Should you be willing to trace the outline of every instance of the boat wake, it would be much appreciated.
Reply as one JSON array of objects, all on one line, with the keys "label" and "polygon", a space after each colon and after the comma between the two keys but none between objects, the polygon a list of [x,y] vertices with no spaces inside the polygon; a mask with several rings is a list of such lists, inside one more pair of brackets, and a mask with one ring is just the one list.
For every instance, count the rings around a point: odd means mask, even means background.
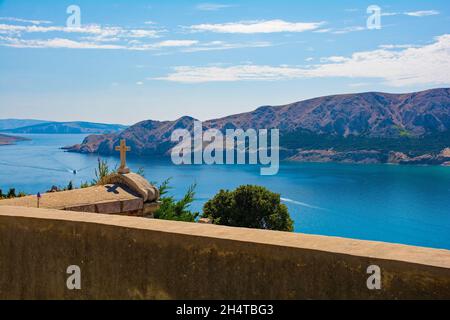
[{"label": "boat wake", "polygon": [[290,199],[286,198],[281,198],[282,201],[290,203],[304,207],[312,209],[327,211],[329,210],[324,208],[323,208],[306,203]]}]

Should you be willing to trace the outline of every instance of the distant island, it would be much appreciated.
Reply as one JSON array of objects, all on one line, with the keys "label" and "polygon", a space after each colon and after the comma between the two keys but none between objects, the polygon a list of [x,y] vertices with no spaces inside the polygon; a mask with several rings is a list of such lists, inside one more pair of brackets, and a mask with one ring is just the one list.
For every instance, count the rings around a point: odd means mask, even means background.
[{"label": "distant island", "polygon": [[[38,120],[29,120],[8,119],[4,120],[0,120],[0,132],[16,134],[110,134],[119,132],[127,128],[127,126],[116,124],[109,124],[85,122],[54,122]],[[26,123],[29,124],[22,125]]]},{"label": "distant island", "polygon": [[19,141],[24,141],[28,140],[28,139],[21,137],[12,136],[1,134],[0,135],[0,146],[16,144],[15,143]]},{"label": "distant island", "polygon": [[[280,132],[281,158],[287,160],[310,162],[378,163],[450,165],[450,88],[442,88],[406,94],[394,94],[374,92],[327,96],[294,103],[282,106],[263,106],[254,111],[203,122],[204,128],[216,128],[224,132],[227,128],[258,129],[267,129],[278,128]],[[158,121],[148,120],[140,122],[119,133],[88,136],[82,143],[67,147],[66,151],[84,153],[97,153],[103,155],[115,155],[114,147],[124,138],[132,148],[131,154],[154,156],[168,156],[175,144],[170,141],[171,132],[181,127],[192,131],[195,118],[183,117],[175,121]]]},{"label": "distant island", "polygon": [[0,119],[0,131],[4,131],[17,128],[35,125],[45,123],[51,122],[50,121],[31,119]]}]

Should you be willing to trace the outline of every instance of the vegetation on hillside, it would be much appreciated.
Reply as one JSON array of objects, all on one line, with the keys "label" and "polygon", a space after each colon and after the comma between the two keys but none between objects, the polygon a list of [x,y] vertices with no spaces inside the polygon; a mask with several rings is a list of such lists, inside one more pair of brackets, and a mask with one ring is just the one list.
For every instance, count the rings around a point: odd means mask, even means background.
[{"label": "vegetation on hillside", "polygon": [[437,133],[421,137],[413,137],[405,130],[399,130],[400,138],[379,138],[364,136],[365,135],[357,136],[352,135],[345,137],[334,135],[320,135],[304,130],[297,130],[297,131],[285,134],[280,137],[280,145],[290,150],[301,149],[307,150],[312,149],[316,150],[331,149],[344,152],[347,151],[370,150],[375,150],[384,152],[395,151],[413,155],[420,155],[426,153],[438,153],[450,145],[450,135],[448,132],[442,133]]}]

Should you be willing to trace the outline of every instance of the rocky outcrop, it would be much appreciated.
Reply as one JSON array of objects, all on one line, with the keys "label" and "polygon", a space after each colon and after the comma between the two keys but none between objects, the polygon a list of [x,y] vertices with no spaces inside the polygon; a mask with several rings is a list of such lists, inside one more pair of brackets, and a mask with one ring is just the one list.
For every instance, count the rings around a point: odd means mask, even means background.
[{"label": "rocky outcrop", "polygon": [[415,165],[425,165],[423,164],[442,165],[447,166],[450,161],[450,148],[446,148],[437,154],[431,154],[429,153],[417,156],[410,156],[404,153],[400,152],[390,152],[389,157],[388,163],[408,165],[406,164]]},{"label": "rocky outcrop", "polygon": [[450,160],[450,148],[445,148],[439,155],[439,156],[445,158],[449,158]]},{"label": "rocky outcrop", "polygon": [[30,140],[22,137],[18,137],[6,135],[0,134],[0,146],[3,145],[9,145],[17,143],[15,142]]},{"label": "rocky outcrop", "polygon": [[290,160],[304,162],[333,162],[348,163],[367,164],[386,163],[386,155],[378,151],[374,150],[365,150],[344,152],[340,152],[332,150],[301,150],[296,154],[288,159]]}]

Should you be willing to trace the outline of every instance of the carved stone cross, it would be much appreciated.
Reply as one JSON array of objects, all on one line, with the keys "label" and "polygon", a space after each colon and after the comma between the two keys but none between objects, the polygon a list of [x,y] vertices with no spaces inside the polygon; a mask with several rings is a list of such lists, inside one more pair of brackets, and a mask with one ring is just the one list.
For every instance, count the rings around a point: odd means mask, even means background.
[{"label": "carved stone cross", "polygon": [[123,138],[120,142],[120,146],[116,146],[115,150],[118,151],[120,151],[120,156],[121,164],[118,170],[118,173],[121,174],[125,174],[130,173],[130,169],[126,167],[126,153],[132,150],[131,149],[131,148],[127,146],[126,145],[126,140],[124,139]]}]

